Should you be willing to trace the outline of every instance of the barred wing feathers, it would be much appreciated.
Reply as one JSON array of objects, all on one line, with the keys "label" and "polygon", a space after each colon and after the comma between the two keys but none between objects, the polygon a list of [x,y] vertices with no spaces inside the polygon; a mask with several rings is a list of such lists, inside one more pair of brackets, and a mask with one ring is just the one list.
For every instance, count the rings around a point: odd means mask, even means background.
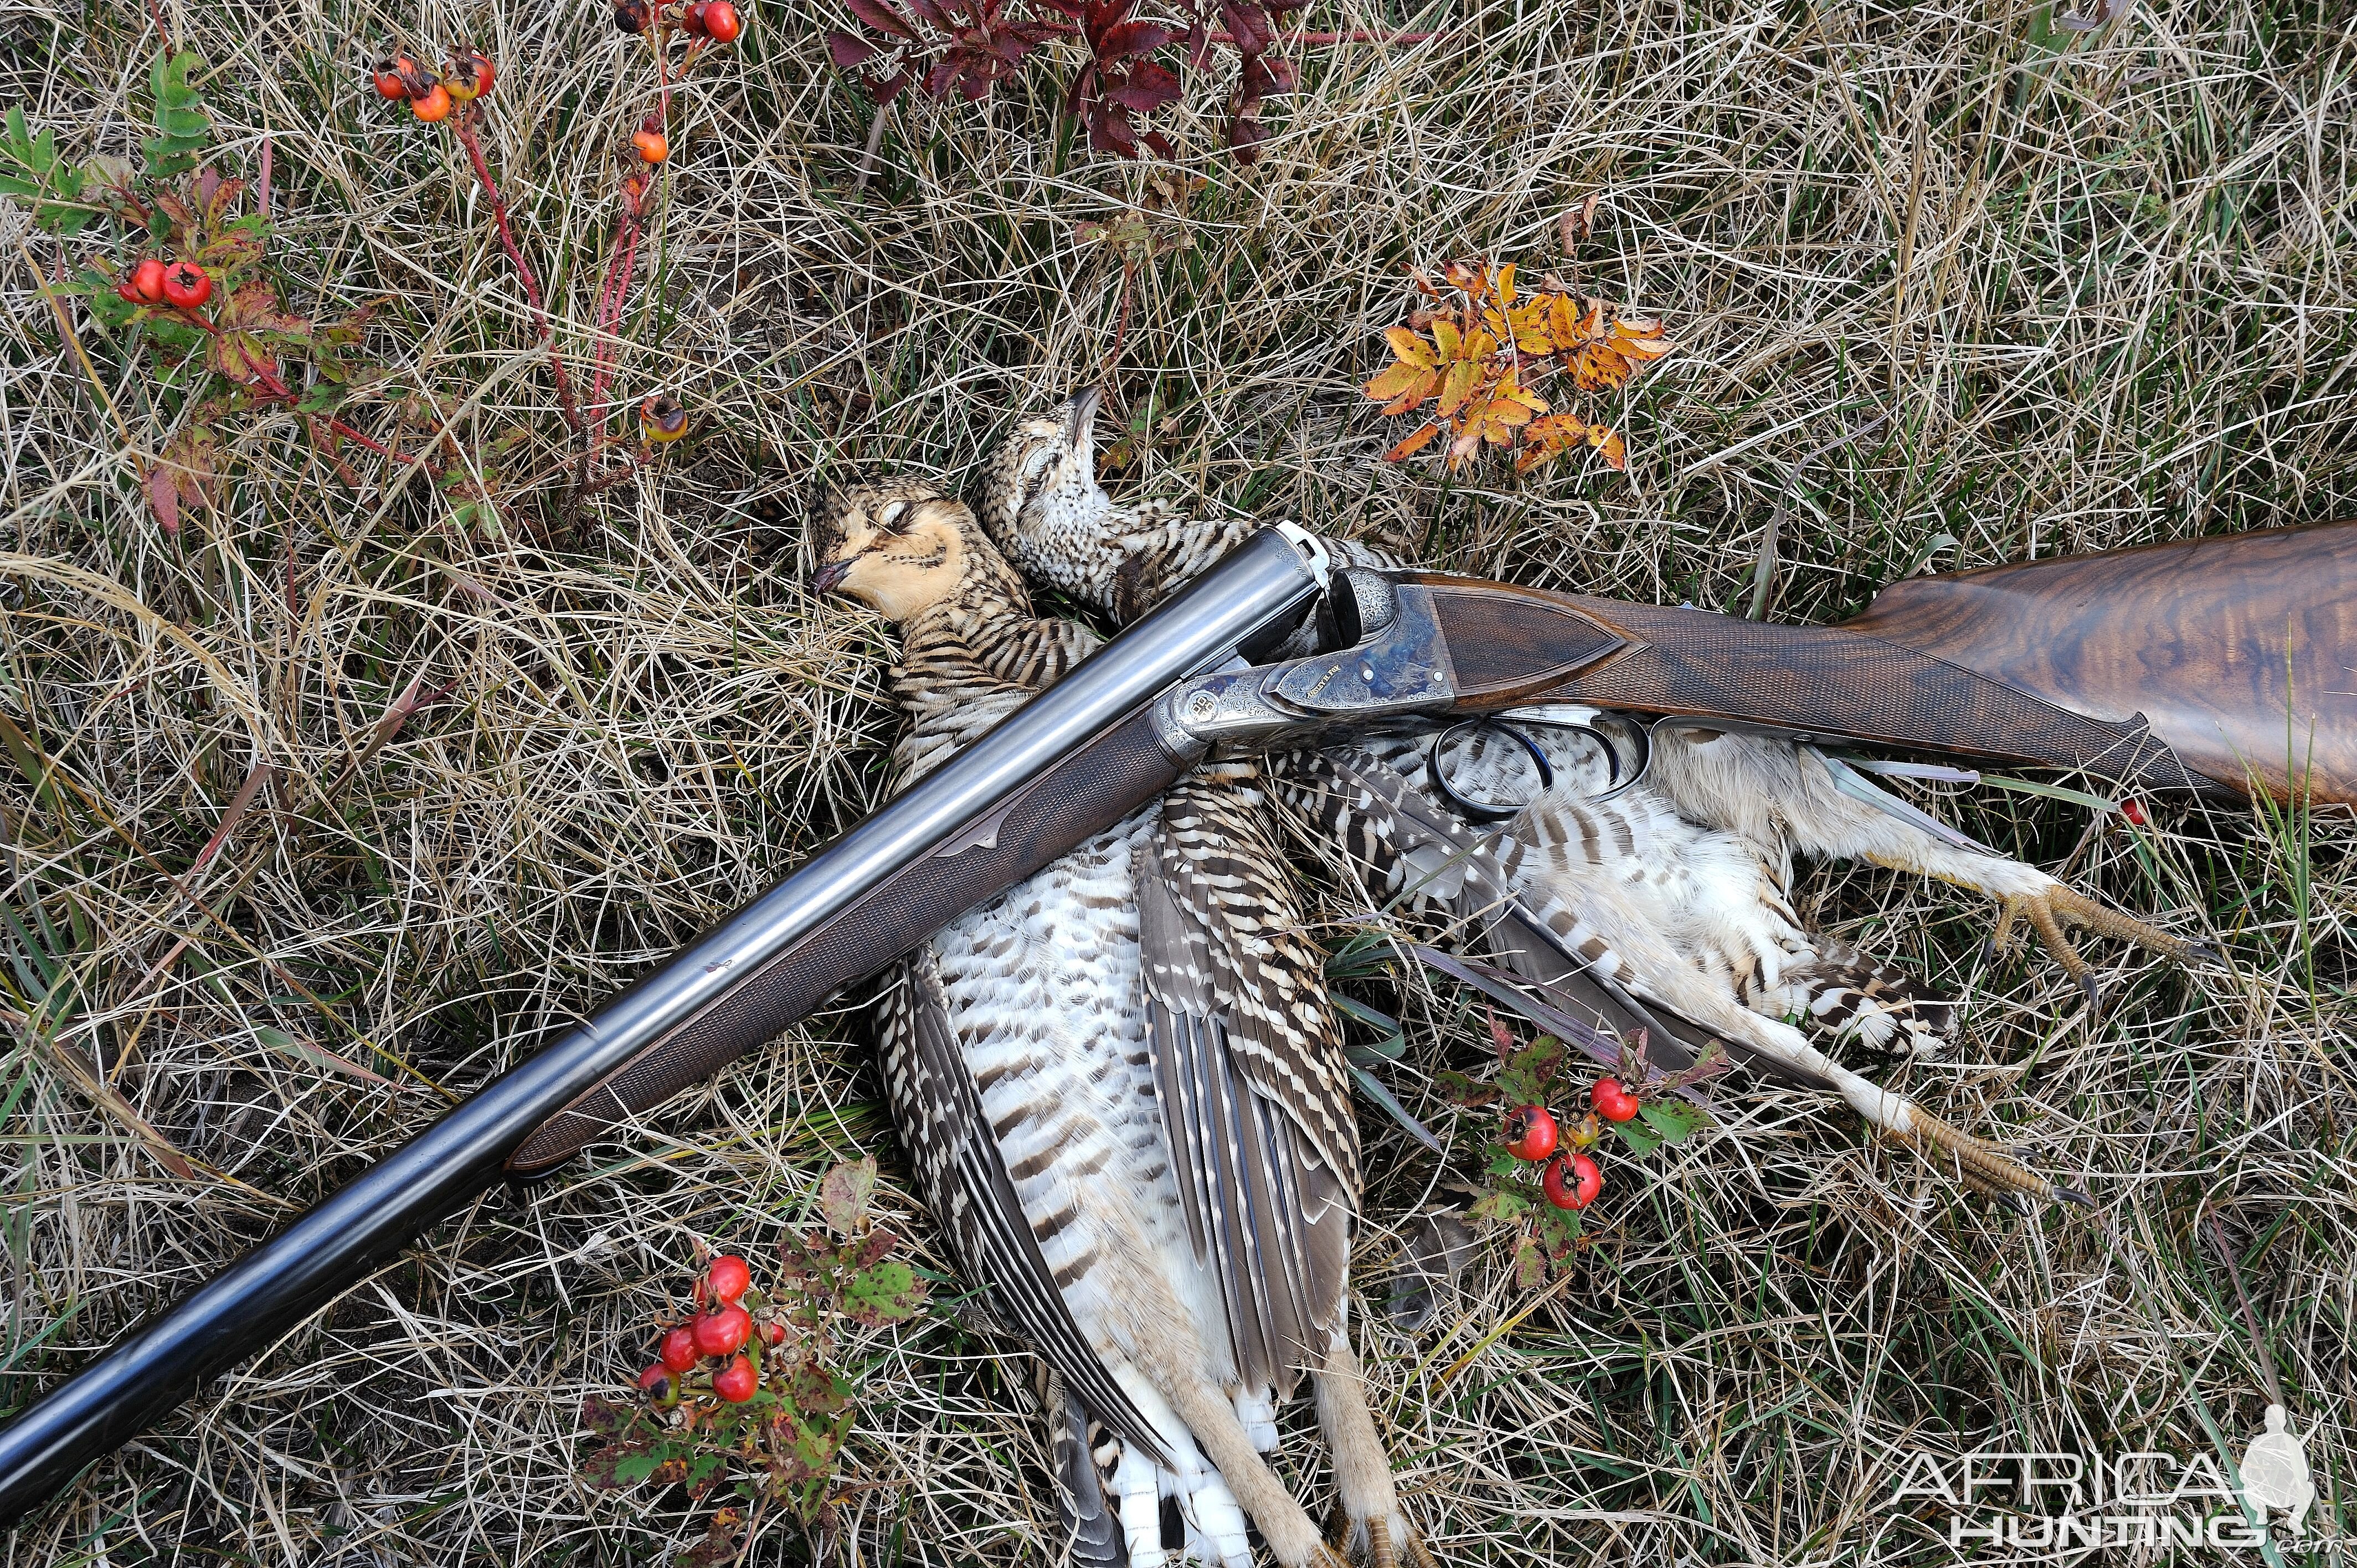
[{"label": "barred wing feathers", "polygon": [[1067,1305],[1026,1217],[958,1042],[933,955],[927,947],[898,968],[877,999],[884,1076],[922,1195],[947,1233],[967,1278],[988,1288],[993,1311],[1049,1362],[1071,1397],[1142,1451],[1168,1464],[1168,1452],[1153,1427],[1109,1374]]},{"label": "barred wing feathers", "polygon": [[1351,1228],[1360,1187],[1359,1145],[1341,1043],[1322,983],[1322,957],[1301,933],[1302,915],[1286,866],[1266,830],[1251,766],[1229,763],[1186,779],[1165,798],[1159,827],[1141,851],[1138,884],[1149,1040],[1190,1242],[1222,1290],[1239,1377],[1248,1385],[1273,1385],[1289,1395],[1300,1369],[1319,1368],[1341,1318]]}]

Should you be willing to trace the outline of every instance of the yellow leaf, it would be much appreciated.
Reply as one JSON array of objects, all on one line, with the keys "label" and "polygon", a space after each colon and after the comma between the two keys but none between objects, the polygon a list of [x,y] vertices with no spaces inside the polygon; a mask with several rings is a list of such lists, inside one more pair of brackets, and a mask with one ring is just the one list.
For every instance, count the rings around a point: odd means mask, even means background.
[{"label": "yellow leaf", "polygon": [[1467,402],[1475,389],[1481,366],[1478,359],[1465,358],[1453,361],[1442,384],[1438,412],[1443,418],[1453,416]]},{"label": "yellow leaf", "polygon": [[1458,328],[1453,323],[1444,319],[1435,319],[1432,329],[1438,347],[1438,362],[1453,361],[1460,357],[1461,340]]},{"label": "yellow leaf", "polygon": [[1498,340],[1488,332],[1477,329],[1470,333],[1464,349],[1464,358],[1472,360],[1483,360],[1495,351]]},{"label": "yellow leaf", "polygon": [[1625,444],[1621,435],[1599,424],[1594,428],[1604,433],[1601,441],[1592,441],[1603,459],[1617,471],[1626,472],[1627,463]]},{"label": "yellow leaf", "polygon": [[1378,401],[1387,401],[1405,396],[1410,389],[1433,378],[1432,370],[1403,360],[1395,363],[1366,383],[1363,390],[1368,398]]},{"label": "yellow leaf", "polygon": [[1438,423],[1428,423],[1401,441],[1383,454],[1383,461],[1394,463],[1401,462],[1430,443],[1442,428]]},{"label": "yellow leaf", "polygon": [[1554,460],[1559,454],[1558,449],[1544,443],[1533,443],[1525,446],[1518,455],[1514,466],[1515,473],[1520,474]]},{"label": "yellow leaf", "polygon": [[1555,295],[1549,308],[1551,335],[1558,350],[1569,351],[1579,342],[1578,319],[1570,297],[1564,295]]},{"label": "yellow leaf", "polygon": [[1448,454],[1448,463],[1452,471],[1460,467],[1465,460],[1477,453],[1481,444],[1481,434],[1478,424],[1460,432],[1451,443]]},{"label": "yellow leaf", "polygon": [[1500,267],[1495,283],[1496,295],[1501,306],[1511,309],[1515,298],[1514,287],[1515,263],[1509,263]]},{"label": "yellow leaf", "polygon": [[1385,329],[1385,340],[1401,361],[1427,370],[1435,368],[1433,347],[1409,328],[1395,326]]},{"label": "yellow leaf", "polygon": [[1634,369],[1609,344],[1590,344],[1575,357],[1570,365],[1576,384],[1585,391],[1598,392],[1614,390],[1626,382]]}]

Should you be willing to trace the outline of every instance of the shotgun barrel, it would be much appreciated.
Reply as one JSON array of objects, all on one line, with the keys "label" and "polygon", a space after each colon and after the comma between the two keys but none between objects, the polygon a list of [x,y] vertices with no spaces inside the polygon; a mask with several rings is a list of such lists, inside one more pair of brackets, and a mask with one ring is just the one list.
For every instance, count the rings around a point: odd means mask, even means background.
[{"label": "shotgun barrel", "polygon": [[199,1382],[260,1350],[413,1239],[501,1180],[504,1173],[544,1170],[606,1128],[772,1037],[843,987],[885,966],[931,932],[1155,798],[1192,759],[1147,713],[1166,688],[1294,628],[1321,592],[1323,563],[1314,547],[1266,530],[913,789],[826,846],[797,871],[368,1170],[291,1226],[0,1429],[0,1528],[43,1502],[81,1470],[188,1397]]}]

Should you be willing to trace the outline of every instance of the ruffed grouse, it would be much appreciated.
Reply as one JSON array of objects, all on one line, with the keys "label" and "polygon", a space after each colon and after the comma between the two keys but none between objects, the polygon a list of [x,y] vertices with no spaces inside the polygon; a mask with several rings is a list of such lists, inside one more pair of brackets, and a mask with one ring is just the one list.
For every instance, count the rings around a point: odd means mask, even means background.
[{"label": "ruffed grouse", "polygon": [[[964,1269],[1055,1372],[1058,1473],[1077,1562],[1163,1563],[1159,1498],[1177,1496],[1191,1551],[1230,1568],[1248,1564],[1247,1515],[1286,1568],[1342,1562],[1259,1455],[1275,1443],[1272,1399],[1310,1373],[1350,1534],[1383,1568],[1403,1551],[1429,1562],[1401,1514],[1345,1327],[1344,1277],[1359,1188],[1358,1149],[1340,1047],[1290,886],[1255,818],[1218,768],[1183,779],[1157,807],[1141,811],[934,936],[889,982],[879,1003],[884,1077],[920,1187]],[[1098,640],[1080,626],[1035,617],[1025,587],[961,502],[920,481],[864,484],[830,496],[820,520],[818,587],[839,589],[901,627],[893,692],[909,724],[895,751],[907,780],[920,778],[1085,657]],[[1104,1476],[1092,1457],[1092,1417],[1117,1439]]]},{"label": "ruffed grouse", "polygon": [[[1804,929],[1787,897],[1794,855],[1859,858],[1984,891],[2001,902],[2000,935],[2020,917],[2092,994],[2093,975],[2061,928],[2067,922],[2147,945],[2182,962],[2208,952],[2069,890],[2058,879],[2017,860],[1965,849],[1840,791],[1816,753],[1774,737],[1660,726],[1645,779],[1607,800],[1602,750],[1577,734],[1542,732],[1557,782],[1486,839],[1416,782],[1437,726],[1410,725],[1275,760],[1271,784],[1369,870],[1380,897],[1413,891],[1480,924],[1513,968],[1550,981],[1581,970],[1801,1078],[1835,1090],[1877,1125],[1948,1155],[1975,1187],[2052,1194],[2047,1184],[1815,1051],[1788,1019],[1896,1050],[1934,1047],[1949,1010],[1899,971]],[[1125,510],[1095,481],[1092,424],[1098,396],[1085,392],[1052,413],[1022,420],[983,473],[976,505],[992,533],[1019,569],[1125,623],[1239,543],[1256,523],[1197,521],[1158,505]],[[1517,746],[1476,738],[1456,759],[1476,790]],[[1328,541],[1347,562],[1369,566],[1398,564],[1361,544]]]}]

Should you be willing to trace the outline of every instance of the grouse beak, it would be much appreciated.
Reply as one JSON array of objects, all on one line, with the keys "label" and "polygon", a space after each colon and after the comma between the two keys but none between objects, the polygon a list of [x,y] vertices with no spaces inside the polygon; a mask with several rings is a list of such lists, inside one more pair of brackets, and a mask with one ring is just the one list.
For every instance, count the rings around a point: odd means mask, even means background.
[{"label": "grouse beak", "polygon": [[839,560],[823,564],[813,573],[808,580],[808,588],[813,595],[824,595],[838,587],[848,575],[856,557],[848,557]]},{"label": "grouse beak", "polygon": [[1102,389],[1092,388],[1075,394],[1070,401],[1067,420],[1067,440],[1075,450],[1087,445],[1092,437],[1094,417],[1103,403],[1103,394]]}]

